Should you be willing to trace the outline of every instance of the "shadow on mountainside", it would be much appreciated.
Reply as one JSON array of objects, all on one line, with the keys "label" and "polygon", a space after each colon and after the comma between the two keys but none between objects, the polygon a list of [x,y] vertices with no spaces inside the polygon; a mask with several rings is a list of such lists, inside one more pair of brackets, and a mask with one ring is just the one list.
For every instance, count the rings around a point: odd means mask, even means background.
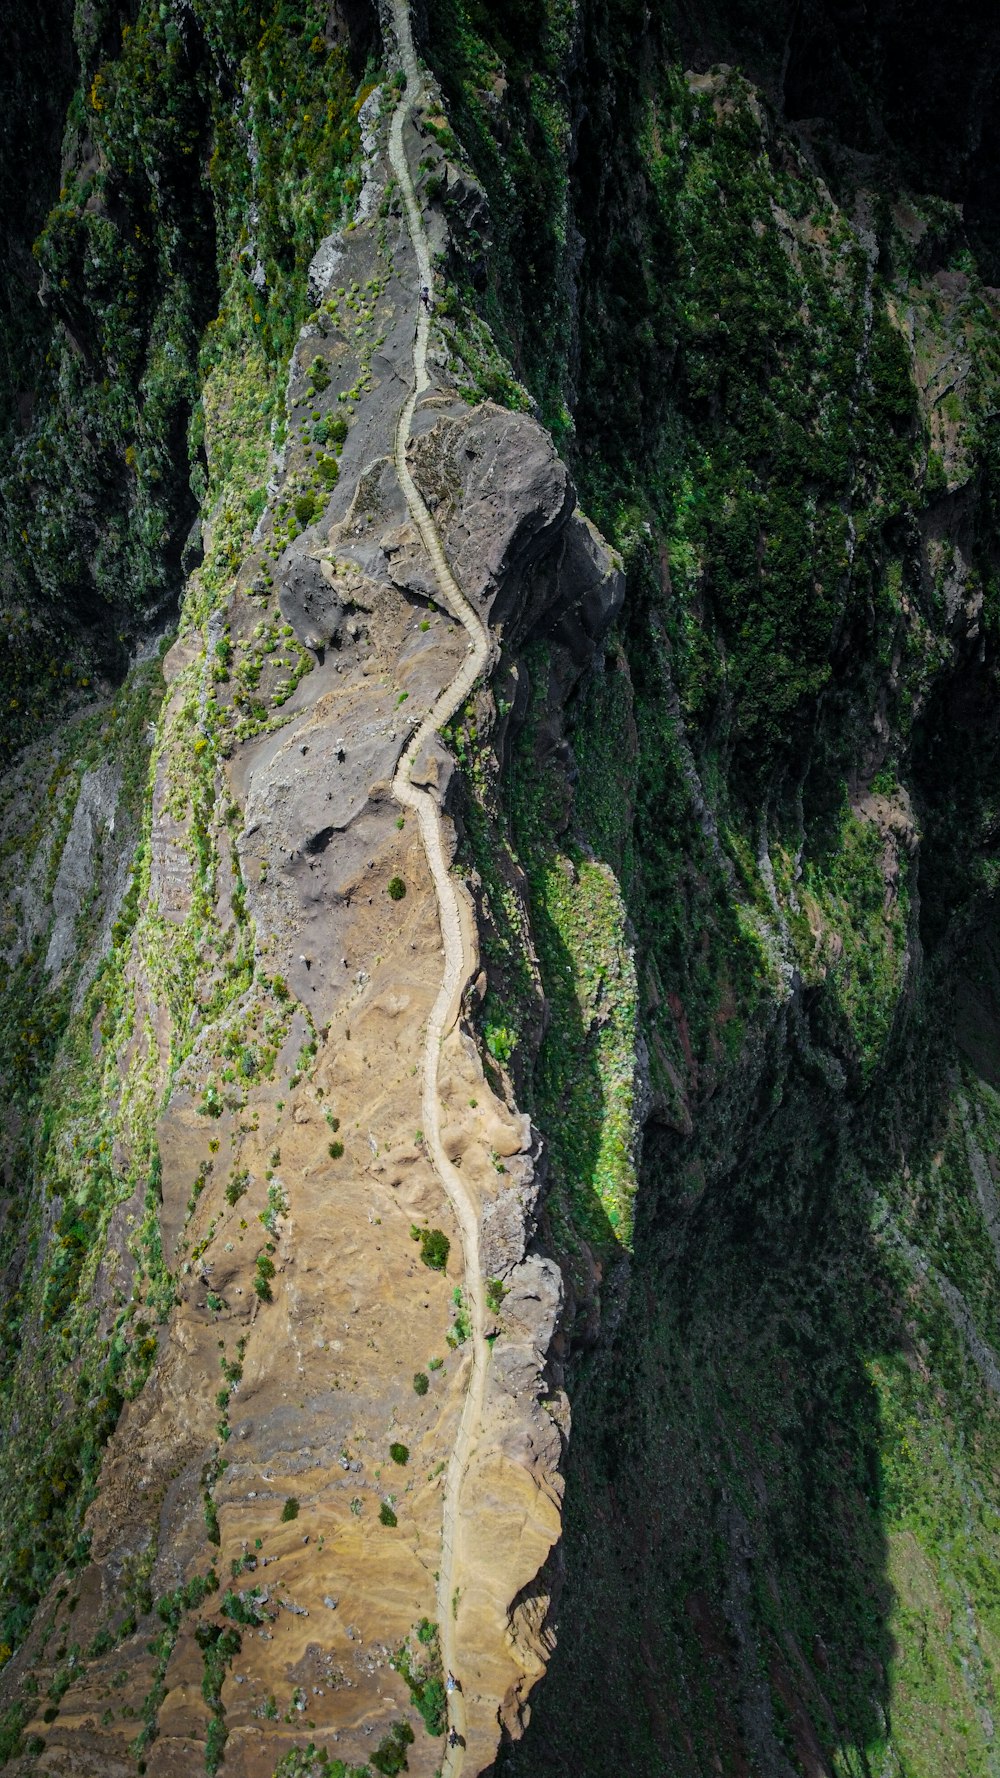
[{"label": "shadow on mountainside", "polygon": [[[555,1651],[523,1742],[503,1750],[496,1770],[506,1778],[707,1777],[720,1771],[771,1778],[839,1772],[880,1773],[923,1734],[921,1711],[975,1731],[981,1703],[971,1686],[943,1702],[941,1673],[962,1664],[945,1647],[955,1586],[978,1616],[990,1603],[971,1558],[961,1576],[946,1549],[988,1482],[998,1417],[977,1365],[975,1337],[956,1336],[955,1317],[968,1313],[989,1342],[997,1322],[996,1273],[964,1151],[949,1026],[954,970],[941,955],[899,1019],[880,1025],[879,1065],[868,1089],[837,1060],[838,1037],[850,1028],[837,979],[796,996],[734,1066],[716,1071],[694,1107],[691,1134],[654,1122],[647,1130],[629,1301],[608,1343],[578,1358],[568,1384],[573,1405]],[[598,1156],[598,1123],[570,1115],[589,1096],[602,1116],[610,1099],[588,1025],[569,988],[577,965],[536,893],[531,910],[565,1088],[537,1116],[572,1190],[586,1191]],[[984,1077],[982,1024],[995,1014],[982,954],[960,992],[962,1049]],[[608,766],[591,754],[574,789],[539,797],[537,831],[565,836],[571,802],[579,819],[587,771]],[[657,830],[666,848],[656,883],[664,893],[671,855],[696,863],[695,838],[657,802]],[[697,1001],[691,928],[683,968],[664,955],[665,979],[678,979],[684,1005]],[[915,1773],[947,1769],[947,1748],[916,1746]],[[647,820],[642,828],[644,870],[660,857]],[[570,1128],[582,1131],[580,1150],[562,1153]],[[909,1452],[911,1426],[922,1426],[919,1458]],[[947,1495],[968,1447],[978,1452]],[[613,844],[600,846],[615,870],[623,866]],[[981,1111],[975,1137],[991,1152]],[[601,840],[601,822],[585,820],[590,839]],[[548,778],[536,750],[534,783]],[[606,745],[625,753],[609,723]],[[992,1558],[981,1537],[974,1561]]]},{"label": "shadow on mountainside", "polygon": [[[730,1772],[746,1778],[989,1770],[994,1694],[991,1566],[1000,1556],[989,1507],[1000,1449],[996,1351],[1000,1301],[997,1189],[1000,1101],[983,1082],[1000,1080],[995,909],[974,946],[962,921],[947,933],[948,884],[964,908],[977,905],[968,834],[991,831],[979,806],[956,805],[954,750],[943,749],[941,786],[922,752],[920,946],[911,927],[914,975],[895,1010],[848,1006],[842,973],[795,995],[779,1013],[754,1015],[741,1055],[727,1068],[718,1049],[691,1104],[693,1131],[654,1122],[647,1128],[629,1301],[606,1345],[576,1359],[567,1383],[573,1407],[554,1657],[535,1695],[525,1740],[501,1751],[502,1778],[700,1778]],[[738,971],[731,891],[714,887],[706,841],[656,784],[683,786],[664,720],[633,659],[637,802],[632,829],[651,903],[641,912],[647,956],[669,926],[658,973],[686,1013],[727,1003],[696,976],[712,931]],[[590,775],[622,787],[631,782],[626,723],[609,720],[625,680],[611,675],[579,761],[575,819]],[[621,874],[611,822],[587,820],[587,836]],[[960,1075],[950,1032],[957,985],[959,1050],[976,1071]],[[864,1069],[849,1034],[859,1021],[866,1037]],[[711,1025],[696,1039],[696,1055],[711,1056]]]},{"label": "shadow on mountainside", "polygon": [[680,1191],[692,1143],[658,1131],[648,1141],[630,1301],[610,1349],[594,1358],[575,1389],[564,1537],[567,1580],[558,1613],[557,1647],[524,1743],[506,1752],[498,1769],[506,1774],[630,1773],[685,1778],[722,1771],[778,1775],[826,1771],[834,1748],[870,1749],[883,1739],[890,1657],[885,1539],[881,1520],[878,1406],[865,1361],[899,1347],[899,1322],[868,1231],[868,1187],[853,1162],[846,1126],[801,1057],[767,1081],[778,1105],[761,1109],[739,1166],[691,1202]]},{"label": "shadow on mountainside", "polygon": [[[690,1137],[654,1124],[647,1133],[628,1305],[608,1344],[576,1361],[562,1556],[567,1581],[556,1612],[557,1645],[523,1742],[503,1749],[496,1769],[508,1778],[625,1773],[645,1778],[690,1778],[727,1771],[773,1777],[827,1770],[834,1747],[873,1748],[884,1735],[888,1698],[890,1593],[881,1505],[879,1408],[866,1361],[900,1349],[899,1318],[870,1233],[872,1190],[858,1159],[859,1134],[798,1009],[774,1025],[761,1066],[729,1070],[728,1084],[701,1105]],[[574,1285],[579,1262],[566,1229],[583,1234],[608,1271],[621,1246],[593,1185],[616,1088],[598,1048],[603,1027],[581,995],[580,931],[569,950],[559,891],[544,872],[570,868],[575,775],[549,770],[561,743],[543,722],[514,753],[514,836],[532,890],[532,923],[551,1020],[536,1066],[534,1114],[546,1137],[553,1179],[548,1208],[556,1243]],[[593,1311],[582,1288],[568,1336],[588,1345]],[[618,873],[622,862],[611,844],[601,847]],[[606,982],[594,1004],[608,1017]]]},{"label": "shadow on mountainside", "polygon": [[[996,918],[988,912],[954,996],[955,1038],[976,1069],[960,1073],[952,1046],[953,971],[933,971],[938,988],[913,1010],[905,1054],[885,1074],[894,1083],[853,1102],[833,1087],[799,1010],[775,1028],[754,1100],[736,1081],[700,1110],[693,1136],[649,1128],[629,1302],[609,1345],[579,1362],[574,1383],[556,1648],[522,1743],[504,1748],[496,1769],[505,1778],[708,1778],[720,1772],[767,1778],[843,1773],[987,1771],[993,1694],[990,1567],[998,1552],[988,1501],[1000,1442],[995,1347],[1000,1315],[996,1241],[1000,1098],[982,1083],[1000,1049],[994,1029]],[[737,1163],[711,1174],[731,1122],[742,1127]]]}]

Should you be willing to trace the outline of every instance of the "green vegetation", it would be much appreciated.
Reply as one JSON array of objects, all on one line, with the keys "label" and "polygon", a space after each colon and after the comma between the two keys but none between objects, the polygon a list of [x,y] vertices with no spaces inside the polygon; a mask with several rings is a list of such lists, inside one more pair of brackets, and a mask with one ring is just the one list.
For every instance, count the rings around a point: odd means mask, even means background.
[{"label": "green vegetation", "polygon": [[408,1640],[396,1651],[391,1663],[404,1679],[409,1689],[412,1702],[419,1712],[429,1734],[436,1737],[444,1734],[447,1723],[447,1704],[437,1627],[428,1620],[422,1619],[415,1633],[417,1648]]},{"label": "green vegetation", "polygon": [[[511,369],[512,362],[539,395],[545,420],[558,423],[565,411],[561,383],[570,357],[572,321],[558,275],[565,264],[568,186],[566,159],[572,133],[563,102],[564,62],[573,29],[568,11],[555,0],[528,9],[518,3],[494,19],[455,0],[434,0],[430,10],[432,56],[451,104],[454,137],[448,132],[448,153],[468,153],[489,194],[492,243],[483,268],[488,281],[482,302],[484,327],[471,274],[483,257],[480,233],[449,214],[458,239],[447,273],[453,281],[438,304],[456,363],[462,367],[468,399],[488,398],[509,406],[527,406],[527,395]],[[498,77],[505,81],[508,115],[502,144],[493,129],[493,95]]]},{"label": "green vegetation", "polygon": [[454,1349],[471,1337],[472,1329],[471,1318],[467,1307],[465,1306],[461,1287],[456,1286],[453,1291],[453,1301],[455,1308],[455,1314],[451,1325],[446,1334],[446,1340],[450,1348]]},{"label": "green vegetation", "polygon": [[[127,637],[176,585],[182,549],[206,481],[205,426],[221,419],[221,407],[252,412],[264,449],[208,471],[215,520],[208,581],[227,571],[262,509],[268,426],[281,428],[283,368],[307,305],[304,272],[317,241],[357,192],[355,104],[343,49],[329,46],[308,7],[276,0],[251,17],[221,0],[196,0],[183,24],[147,0],[119,33],[97,8],[76,23],[77,89],[69,105],[64,185],[33,247],[47,302],[32,320],[5,322],[4,354],[21,358],[18,386],[35,392],[30,419],[19,424],[13,403],[2,403],[8,473],[0,486],[0,533],[11,572],[1,611],[9,644],[0,713],[0,744],[5,752],[58,702],[89,687],[98,671],[121,663]],[[256,221],[252,241],[245,230],[251,201]]]},{"label": "green vegetation", "polygon": [[281,1522],[288,1522],[294,1520],[298,1517],[300,1508],[298,1499],[294,1497],[288,1497],[285,1502],[282,1510],[281,1517]]},{"label": "green vegetation", "polygon": [[[543,1042],[532,1080],[539,1118],[548,1135],[554,1181],[571,1223],[597,1244],[612,1238],[631,1245],[635,1183],[634,1078],[637,1029],[637,986],[621,891],[611,869],[572,845],[566,850],[553,842],[562,787],[551,771],[539,770],[534,757],[534,728],[530,720],[514,764],[511,788],[511,832],[516,852],[528,874],[541,977],[553,1014],[551,1037]],[[532,667],[536,710],[547,689],[547,659],[541,653]]]},{"label": "green vegetation", "polygon": [[483,1026],[483,1038],[490,1055],[503,1066],[509,1063],[517,1046],[518,1038],[517,1031],[487,1018]]},{"label": "green vegetation", "polygon": [[222,1762],[228,1734],[221,1697],[221,1689],[227,1668],[242,1648],[242,1640],[237,1630],[224,1628],[212,1623],[203,1621],[196,1626],[195,1636],[202,1653],[203,1664],[202,1695],[211,1713],[205,1747],[205,1770],[214,1775]]},{"label": "green vegetation", "polygon": [[408,1463],[409,1457],[409,1449],[402,1443],[394,1442],[389,1446],[390,1456],[393,1462],[400,1466],[404,1466]]},{"label": "green vegetation", "polygon": [[[18,833],[19,847],[33,848],[56,826],[55,851],[49,855],[52,888],[70,825],[63,812],[110,745],[122,771],[114,816],[126,850],[136,847],[128,885],[111,930],[109,946],[75,1012],[71,1003],[78,971],[99,931],[104,908],[99,884],[78,918],[73,958],[61,984],[51,984],[44,971],[46,938],[13,969],[0,968],[0,1070],[14,1119],[5,1167],[19,1189],[6,1197],[2,1264],[21,1282],[5,1297],[0,1370],[0,1418],[8,1451],[19,1459],[0,1473],[0,1522],[4,1531],[2,1642],[13,1648],[25,1631],[35,1602],[56,1567],[87,1556],[82,1520],[95,1488],[101,1451],[125,1399],[139,1392],[157,1351],[157,1329],[172,1303],[172,1289],[161,1256],[157,1218],[161,1162],[149,1134],[154,1125],[155,1085],[147,1033],[140,1023],[132,1066],[122,1082],[117,1061],[118,1044],[131,1038],[135,1016],[127,967],[136,924],[148,930],[149,917],[139,912],[148,878],[148,815],[140,817],[150,760],[147,731],[160,703],[156,662],[137,670],[110,705],[100,706],[63,733],[40,763],[44,776],[36,835]],[[91,1296],[102,1253],[127,1199],[141,1207],[130,1242],[136,1268],[133,1290],[113,1304],[110,1332],[101,1334]],[[9,851],[0,863],[5,872],[24,870],[24,853]],[[113,1159],[117,1136],[134,1130],[137,1137]],[[43,1243],[46,1199],[53,1204],[50,1237]],[[26,1349],[21,1332],[31,1324],[39,1330]]]},{"label": "green vegetation", "polygon": [[[839,1015],[845,1024],[844,1045],[855,1047],[864,1076],[869,1078],[884,1054],[903,987],[909,914],[908,859],[897,859],[897,848],[871,823],[844,808],[828,856],[808,860],[797,896],[800,908],[793,916],[793,934],[806,981],[825,980],[831,1020]],[[887,853],[894,880],[892,897],[887,901]],[[836,956],[830,959],[831,941],[835,944]]]},{"label": "green vegetation", "polygon": [[[565,1248],[572,1250],[581,1234],[596,1247],[631,1243],[635,1189],[634,1073],[638,1011],[635,966],[622,893],[612,867],[593,855],[592,842],[605,839],[596,821],[579,838],[557,841],[568,815],[565,780],[553,765],[541,766],[535,758],[536,729],[547,706],[549,658],[544,646],[530,650],[527,661],[532,691],[529,711],[514,751],[509,780],[498,783],[495,759],[473,734],[469,717],[455,723],[450,734],[470,779],[465,825],[473,863],[483,883],[487,932],[484,949],[491,981],[480,1019],[487,1056],[514,1071],[519,1090],[548,1139],[551,1175],[550,1208]],[[621,817],[620,781],[630,753],[602,711],[594,727],[615,757],[612,795]],[[549,1003],[550,1031],[532,1062],[522,1053],[520,1034],[537,1030],[539,987]],[[530,892],[531,934],[513,886],[518,865],[526,872]],[[540,982],[526,960],[533,950],[537,954]]]},{"label": "green vegetation", "polygon": [[333,1758],[310,1742],[306,1747],[289,1749],[282,1757],[274,1769],[273,1778],[371,1778],[371,1766],[348,1766],[343,1761]]},{"label": "green vegetation", "polygon": [[415,1739],[413,1730],[408,1723],[400,1719],[381,1741],[371,1759],[371,1764],[375,1770],[386,1778],[393,1778],[397,1774],[407,1769],[406,1749]]},{"label": "green vegetation", "polygon": [[260,1611],[260,1596],[239,1594],[229,1589],[224,1595],[219,1607],[220,1611],[235,1622],[245,1626],[256,1627],[264,1621]]},{"label": "green vegetation", "polygon": [[390,898],[394,901],[398,901],[405,897],[406,891],[406,886],[404,880],[398,876],[393,876],[389,881],[387,888],[387,892]]},{"label": "green vegetation", "polygon": [[450,1251],[450,1241],[442,1230],[422,1228],[413,1225],[410,1230],[411,1238],[420,1244],[420,1257],[423,1263],[431,1269],[445,1272]]},{"label": "green vegetation", "polygon": [[265,1251],[257,1256],[253,1278],[253,1287],[256,1294],[262,1302],[273,1302],[273,1294],[271,1281],[275,1275],[275,1267],[269,1251]]}]

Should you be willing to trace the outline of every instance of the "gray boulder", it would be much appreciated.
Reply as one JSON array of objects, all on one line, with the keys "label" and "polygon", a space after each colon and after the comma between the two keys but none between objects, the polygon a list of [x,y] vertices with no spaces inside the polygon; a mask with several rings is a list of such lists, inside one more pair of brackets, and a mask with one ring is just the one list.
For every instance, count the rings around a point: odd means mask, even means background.
[{"label": "gray boulder", "polygon": [[345,613],[343,604],[332,582],[323,572],[325,564],[303,553],[291,556],[283,565],[283,577],[279,591],[279,603],[285,621],[292,626],[300,640],[306,647],[317,650],[339,645]]}]

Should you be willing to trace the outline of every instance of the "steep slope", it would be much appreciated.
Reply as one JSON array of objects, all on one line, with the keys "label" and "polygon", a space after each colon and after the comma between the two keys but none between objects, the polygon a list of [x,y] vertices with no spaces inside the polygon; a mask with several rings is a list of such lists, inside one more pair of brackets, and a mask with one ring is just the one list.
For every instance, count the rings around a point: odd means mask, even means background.
[{"label": "steep slope", "polygon": [[1000,1152],[997,954],[997,243],[988,172],[996,131],[996,42],[979,33],[974,91],[963,88],[971,25],[892,6],[860,33],[832,6],[464,5],[245,8],[200,0],[186,7],[78,8],[61,189],[50,215],[54,93],[17,228],[36,229],[40,309],[5,308],[7,771],[1,808],[4,1312],[0,1381],[4,1756],[11,1771],[361,1778],[376,1773],[906,1774],[996,1770]]},{"label": "steep slope", "polygon": [[[234,548],[226,483],[206,521],[206,567],[193,574],[164,672],[169,688],[152,753],[144,848],[132,877],[139,924],[94,935],[94,962],[111,940],[121,978],[111,1019],[100,972],[87,1000],[78,980],[72,1040],[103,1055],[93,1093],[93,1152],[112,1159],[83,1202],[65,1180],[56,1232],[39,1231],[39,1282],[24,1310],[99,1360],[107,1339],[129,1365],[141,1334],[148,1379],[132,1370],[122,1417],[75,1510],[90,1505],[84,1535],[7,1668],[11,1743],[55,1771],[188,1771],[192,1758],[268,1774],[308,1729],[340,1743],[355,1766],[408,1756],[413,1771],[437,1769],[447,1713],[459,1740],[442,1755],[447,1771],[484,1770],[542,1667],[543,1596],[520,1605],[559,1532],[561,1432],[538,1402],[560,1294],[556,1267],[527,1251],[539,1189],[531,1125],[483,1071],[463,1008],[479,962],[473,906],[450,870],[455,831],[442,810],[451,767],[436,730],[490,694],[476,683],[499,650],[498,621],[507,646],[551,615],[575,631],[585,659],[616,609],[616,568],[577,516],[567,475],[535,421],[460,401],[439,348],[427,373],[434,272],[410,168],[435,97],[417,72],[405,8],[397,9],[405,84],[371,90],[359,111],[366,158],[354,222],[321,244],[310,271],[313,300],[288,375],[286,440],[253,536]],[[29,897],[22,913],[48,935],[45,970],[58,973],[88,948],[73,920],[89,889],[93,852],[75,841],[83,788],[67,835],[44,834],[40,851],[63,844],[49,912]],[[145,1287],[130,1250],[137,1195],[155,1243],[160,1340],[137,1315]],[[204,395],[211,471],[238,412],[226,387]],[[80,1125],[60,1079],[61,1039],[50,1086],[61,1146],[81,1150]],[[443,526],[460,526],[477,566],[463,591],[448,565]],[[50,1355],[51,1338],[27,1345],[14,1364],[12,1407]],[[111,1144],[101,1132],[113,1079],[124,1084]],[[12,1417],[13,1449],[38,1434]],[[460,1680],[449,1706],[441,1679],[445,1666]]]},{"label": "steep slope", "polygon": [[[841,65],[807,124],[805,60],[823,38],[823,7],[747,17],[728,7],[654,18],[630,5],[587,7],[575,29],[555,7],[536,19],[514,4],[485,15],[443,4],[431,8],[431,53],[493,207],[496,248],[479,300],[578,471],[584,497],[624,556],[628,590],[611,673],[588,675],[554,724],[552,662],[528,657],[537,698],[512,759],[495,763],[508,840],[525,872],[550,1021],[536,1061],[528,987],[509,970],[492,1016],[552,1157],[546,1228],[567,1278],[567,1387],[574,1406],[555,1653],[525,1741],[500,1762],[510,1772],[987,1772],[995,1765],[994,1492],[996,1301],[991,964],[995,886],[996,310],[982,208],[974,246],[953,203],[995,118],[995,53],[985,44],[972,118],[946,109],[963,34],[922,62],[895,22],[857,44],[833,23]],[[629,1090],[628,1047],[649,1069],[631,1099],[645,1130],[637,1181],[626,1116],[612,1145],[594,1117]],[[597,869],[617,877],[622,896],[598,893]],[[922,140],[912,93],[929,113]]]}]

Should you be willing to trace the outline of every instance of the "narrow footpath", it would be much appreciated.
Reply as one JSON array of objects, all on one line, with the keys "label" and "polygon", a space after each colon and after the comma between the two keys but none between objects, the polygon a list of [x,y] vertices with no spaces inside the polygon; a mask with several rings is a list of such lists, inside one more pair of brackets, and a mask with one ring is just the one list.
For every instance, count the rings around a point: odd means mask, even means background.
[{"label": "narrow footpath", "polygon": [[[430,1154],[461,1231],[464,1266],[463,1294],[471,1325],[471,1373],[445,1482],[441,1560],[438,1578],[438,1616],[442,1662],[462,1686],[463,1664],[456,1634],[456,1595],[462,1584],[456,1544],[463,1483],[481,1428],[488,1349],[485,1337],[484,1286],[480,1265],[478,1216],[464,1181],[445,1153],[441,1139],[442,1105],[438,1086],[440,1047],[457,1020],[463,990],[476,964],[465,938],[456,886],[448,867],[439,805],[433,795],[414,786],[411,774],[424,747],[461,707],[491,658],[490,635],[452,576],[437,528],[410,474],[406,453],[416,401],[429,384],[426,366],[434,283],[427,238],[403,144],[404,125],[423,88],[413,44],[408,0],[392,0],[393,23],[406,83],[391,120],[388,156],[402,195],[421,287],[428,292],[428,306],[417,297],[412,389],[398,417],[394,447],[395,468],[411,516],[434,567],[441,602],[465,628],[471,645],[462,667],[417,728],[394,776],[392,790],[399,803],[414,813],[435,887],[444,954],[443,978],[428,1020],[422,1067],[422,1126]],[[465,1698],[460,1688],[448,1698],[448,1725],[460,1738],[455,1748],[445,1745],[441,1778],[458,1778],[464,1763]]]}]

